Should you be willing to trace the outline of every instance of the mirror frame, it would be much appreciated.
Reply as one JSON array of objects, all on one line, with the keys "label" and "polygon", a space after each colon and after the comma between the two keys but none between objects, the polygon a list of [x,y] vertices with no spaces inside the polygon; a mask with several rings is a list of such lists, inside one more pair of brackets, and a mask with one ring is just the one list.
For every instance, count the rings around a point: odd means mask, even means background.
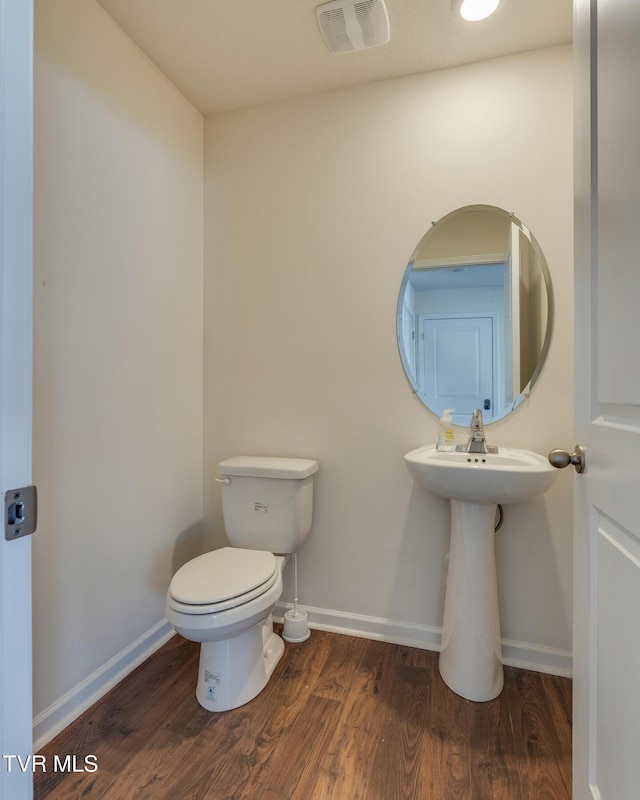
[{"label": "mirror frame", "polygon": [[418,386],[411,376],[411,370],[406,360],[403,344],[403,303],[407,285],[411,276],[416,255],[422,251],[425,243],[434,230],[443,223],[465,213],[476,211],[491,211],[507,218],[516,225],[529,241],[543,278],[547,302],[547,320],[545,334],[537,363],[528,382],[517,397],[497,416],[485,420],[485,424],[491,424],[505,418],[519,407],[528,396],[539,377],[548,356],[553,332],[555,309],[551,276],[545,256],[536,238],[527,226],[513,213],[495,206],[478,204],[458,208],[433,222],[414,250],[404,272],[400,287],[396,309],[396,337],[398,350],[406,379],[413,393],[424,407],[439,419],[441,411],[433,411],[420,395]]}]

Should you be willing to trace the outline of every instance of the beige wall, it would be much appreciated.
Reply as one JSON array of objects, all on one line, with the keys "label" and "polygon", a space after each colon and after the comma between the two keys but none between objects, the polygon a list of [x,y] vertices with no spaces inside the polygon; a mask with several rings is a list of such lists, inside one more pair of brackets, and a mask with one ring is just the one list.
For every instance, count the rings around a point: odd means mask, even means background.
[{"label": "beige wall", "polygon": [[36,0],[35,11],[35,256],[34,477],[40,492],[39,526],[34,541],[34,706],[37,737],[47,735],[104,687],[170,630],[164,620],[165,591],[174,569],[200,550],[202,507],[202,177],[203,119],[95,3],[84,0]]},{"label": "beige wall", "polygon": [[[223,115],[207,121],[205,128],[205,497],[208,547],[224,543],[215,468],[219,459],[243,452],[318,458],[314,530],[299,555],[300,603],[314,608],[312,617],[340,628],[434,645],[440,627],[448,540],[448,505],[414,484],[401,458],[406,451],[435,440],[438,421],[411,395],[397,352],[395,325],[397,294],[407,261],[431,222],[458,207],[481,202],[511,210],[531,229],[545,252],[555,289],[556,317],[550,356],[532,396],[514,414],[488,428],[490,442],[544,452],[569,442],[572,432],[572,233],[572,104],[570,47],[560,47],[449,70],[329,93]],[[556,669],[569,667],[571,646],[571,475],[564,472],[548,495],[523,506],[506,508],[505,523],[496,540],[504,637],[514,643],[506,650],[509,658]],[[289,584],[283,599],[293,599]]]},{"label": "beige wall", "polygon": [[[463,204],[486,203],[512,210],[531,228],[548,258],[558,310],[550,357],[532,396],[515,414],[488,429],[492,442],[543,451],[571,443],[571,396],[557,388],[571,386],[572,322],[571,49],[559,48],[227,114],[206,122],[204,233],[202,195],[203,119],[95,3],[84,0],[36,0],[34,476],[40,491],[40,525],[34,541],[34,707],[44,738],[167,634],[163,600],[172,572],[201,548],[203,379],[206,548],[224,543],[215,472],[219,459],[238,453],[310,456],[319,460],[313,533],[300,554],[300,600],[323,625],[434,646],[440,625],[448,538],[448,505],[413,484],[401,455],[436,436],[437,422],[413,397],[401,369],[395,337],[396,299],[406,262],[431,222]],[[509,509],[497,542],[502,612],[509,656],[561,668],[571,650],[571,475],[565,472],[544,499]],[[206,251],[203,371],[202,244]],[[293,599],[288,579],[284,599]]]}]

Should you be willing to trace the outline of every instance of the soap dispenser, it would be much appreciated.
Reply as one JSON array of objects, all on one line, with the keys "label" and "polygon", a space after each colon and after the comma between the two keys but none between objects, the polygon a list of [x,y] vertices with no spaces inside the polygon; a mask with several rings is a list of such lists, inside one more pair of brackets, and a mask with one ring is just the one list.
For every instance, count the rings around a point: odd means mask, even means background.
[{"label": "soap dispenser", "polygon": [[441,418],[436,445],[436,449],[439,451],[455,451],[455,443],[452,416],[451,416],[455,409],[445,409]]}]

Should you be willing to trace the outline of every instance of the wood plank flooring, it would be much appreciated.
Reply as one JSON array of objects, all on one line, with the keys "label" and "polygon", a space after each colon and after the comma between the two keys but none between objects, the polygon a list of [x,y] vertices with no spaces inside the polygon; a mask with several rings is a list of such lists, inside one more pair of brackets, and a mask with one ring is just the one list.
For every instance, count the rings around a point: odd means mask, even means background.
[{"label": "wood plank flooring", "polygon": [[[35,800],[333,800],[568,800],[571,796],[571,680],[512,668],[505,668],[505,688],[500,697],[488,703],[471,703],[450,692],[438,674],[437,653],[313,630],[311,638],[303,644],[286,644],[285,653],[267,687],[253,702],[232,711],[213,714],[201,708],[194,697],[199,646],[176,636],[42,750],[46,771],[35,772]],[[76,772],[53,770],[69,755],[75,758]]]}]

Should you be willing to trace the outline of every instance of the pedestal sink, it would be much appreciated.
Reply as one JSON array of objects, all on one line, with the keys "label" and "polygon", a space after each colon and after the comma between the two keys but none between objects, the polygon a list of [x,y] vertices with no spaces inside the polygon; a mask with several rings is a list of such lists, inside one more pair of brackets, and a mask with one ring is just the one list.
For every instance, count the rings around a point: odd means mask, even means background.
[{"label": "pedestal sink", "polygon": [[405,460],[414,478],[435,494],[451,500],[451,538],[439,667],[442,678],[455,693],[474,701],[488,701],[499,695],[503,687],[503,676],[494,538],[497,505],[524,502],[544,493],[554,483],[557,473],[546,457],[529,451],[502,447],[498,453],[441,452],[427,445],[405,454]]}]

